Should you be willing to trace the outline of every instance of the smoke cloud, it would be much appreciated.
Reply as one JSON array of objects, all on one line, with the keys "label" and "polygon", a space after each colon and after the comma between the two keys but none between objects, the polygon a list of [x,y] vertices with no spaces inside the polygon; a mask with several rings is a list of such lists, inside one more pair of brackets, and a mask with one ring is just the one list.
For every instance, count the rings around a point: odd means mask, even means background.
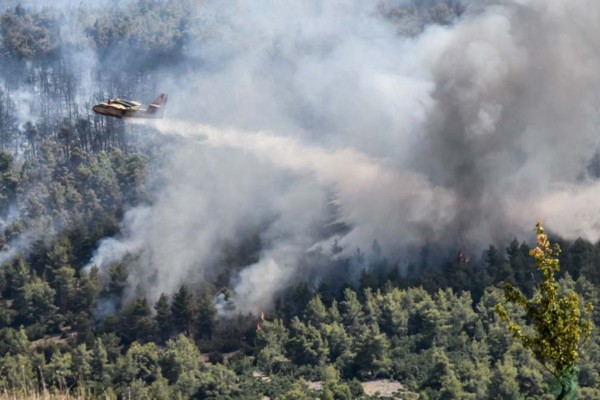
[{"label": "smoke cloud", "polygon": [[[91,263],[105,267],[127,255],[135,255],[130,278],[131,288],[142,288],[150,298],[175,290],[181,283],[214,278],[219,273],[222,246],[251,232],[261,239],[256,262],[242,266],[231,280],[236,311],[256,311],[270,306],[274,296],[287,285],[308,276],[328,276],[335,264],[311,265],[305,261],[313,252],[329,255],[330,244],[337,239],[347,255],[377,240],[386,256],[395,262],[407,257],[408,249],[433,241],[477,251],[491,243],[500,243],[529,231],[539,217],[549,228],[566,237],[600,238],[599,185],[585,168],[598,149],[600,34],[596,20],[600,3],[590,0],[508,0],[473,4],[445,25],[430,24],[406,36],[398,26],[411,21],[390,17],[391,10],[403,2],[385,1],[385,8],[371,1],[246,2],[231,0],[202,2],[192,18],[205,34],[186,49],[187,62],[161,71],[160,87],[171,96],[165,119],[147,128],[180,139],[169,148],[169,161],[151,205],[130,210],[123,222],[120,236],[103,241]],[[332,223],[345,228],[326,230]]]}]

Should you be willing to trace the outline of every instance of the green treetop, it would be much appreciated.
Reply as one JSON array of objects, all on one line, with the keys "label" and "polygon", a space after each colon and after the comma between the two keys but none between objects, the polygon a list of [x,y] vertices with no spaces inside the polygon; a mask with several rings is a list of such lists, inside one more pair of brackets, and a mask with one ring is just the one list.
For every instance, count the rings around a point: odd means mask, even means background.
[{"label": "green treetop", "polygon": [[581,346],[590,336],[592,328],[591,314],[593,306],[590,302],[586,303],[582,310],[579,294],[571,291],[565,295],[559,294],[559,285],[556,280],[555,275],[560,269],[558,256],[561,250],[558,245],[551,246],[547,235],[538,221],[536,226],[537,242],[537,247],[531,250],[530,255],[534,257],[537,268],[543,273],[544,279],[538,286],[538,291],[531,299],[527,299],[521,291],[509,283],[505,281],[505,297],[507,301],[517,304],[525,310],[527,317],[533,326],[534,332],[530,334],[520,325],[511,318],[505,308],[499,303],[496,307],[499,317],[506,322],[512,335],[521,342],[524,347],[532,351],[537,360],[545,366],[557,379],[562,387],[557,399],[566,399],[576,385],[575,371],[579,358],[579,351]]}]

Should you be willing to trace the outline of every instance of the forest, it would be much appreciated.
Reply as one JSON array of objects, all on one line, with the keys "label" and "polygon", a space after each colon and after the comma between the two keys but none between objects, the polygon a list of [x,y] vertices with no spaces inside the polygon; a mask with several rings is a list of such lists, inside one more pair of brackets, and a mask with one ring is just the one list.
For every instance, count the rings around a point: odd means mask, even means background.
[{"label": "forest", "polygon": [[[430,241],[415,249],[408,264],[387,256],[376,237],[369,248],[344,249],[338,241],[305,259],[336,273],[324,278],[292,281],[278,292],[273,305],[255,313],[238,312],[229,300],[234,294],[234,277],[259,259],[264,238],[254,229],[214,249],[218,271],[200,279],[177,282],[177,290],[150,299],[143,287],[130,285],[135,253],[105,268],[90,263],[101,240],[121,234],[127,210],[155,203],[154,190],[165,182],[161,170],[170,162],[163,149],[185,139],[163,136],[152,128],[92,114],[91,106],[115,93],[125,98],[153,98],[172,65],[201,68],[205,62],[200,54],[189,54],[191,46],[211,46],[211,29],[196,19],[194,1],[134,0],[88,10],[82,5],[69,9],[15,4],[0,10],[0,392],[6,394],[67,393],[78,398],[119,399],[382,399],[389,394],[368,389],[368,381],[399,382],[393,396],[404,399],[554,399],[559,391],[555,378],[524,345],[515,339],[495,308],[500,304],[521,324],[533,329],[518,306],[505,300],[504,282],[510,283],[528,297],[536,295],[544,278],[530,253],[535,246],[534,230],[529,236],[472,250]],[[569,240],[551,232],[549,240],[560,245],[558,280],[561,294],[572,291],[596,306],[600,301],[600,243],[581,238]],[[448,26],[468,8],[457,0],[415,2],[381,2],[378,12],[399,35],[416,35],[429,25]],[[600,336],[595,328],[580,349],[577,396],[583,399],[600,398]],[[600,325],[600,311],[597,306],[590,316],[595,326]],[[341,235],[349,228],[341,225],[331,229]]]}]

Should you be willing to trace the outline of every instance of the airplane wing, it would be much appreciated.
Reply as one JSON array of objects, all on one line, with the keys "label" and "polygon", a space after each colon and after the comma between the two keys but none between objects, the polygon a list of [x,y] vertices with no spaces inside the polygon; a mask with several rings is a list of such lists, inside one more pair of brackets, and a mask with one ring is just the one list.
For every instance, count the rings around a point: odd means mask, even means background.
[{"label": "airplane wing", "polygon": [[127,108],[136,108],[140,107],[142,103],[135,101],[133,101],[121,99],[118,98],[118,99],[111,100],[111,104],[118,104],[123,106]]}]

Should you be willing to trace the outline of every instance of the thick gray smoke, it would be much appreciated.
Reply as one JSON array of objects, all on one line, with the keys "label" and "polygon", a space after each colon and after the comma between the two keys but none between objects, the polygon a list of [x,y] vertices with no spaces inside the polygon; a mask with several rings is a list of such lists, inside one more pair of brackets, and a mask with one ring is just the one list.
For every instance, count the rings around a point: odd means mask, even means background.
[{"label": "thick gray smoke", "polygon": [[[411,36],[401,35],[397,25],[404,22],[385,15],[395,4],[389,0],[383,8],[371,1],[301,1],[203,1],[193,18],[208,33],[187,51],[191,59],[201,60],[201,67],[165,72],[164,90],[171,94],[166,119],[153,126],[162,133],[183,136],[184,146],[176,146],[152,206],[131,210],[124,219],[121,236],[103,241],[91,263],[103,267],[130,254],[137,258],[132,266],[131,287],[142,287],[151,298],[174,290],[184,281],[205,279],[218,274],[222,245],[248,231],[258,231],[261,244],[257,261],[232,278],[236,311],[254,311],[269,306],[276,291],[314,271],[302,261],[309,252],[327,252],[336,238],[348,254],[357,248],[368,249],[374,239],[394,262],[406,256],[406,249],[432,240],[476,250],[492,242],[501,242],[531,229],[537,218],[563,236],[600,239],[599,183],[586,173],[586,166],[598,149],[598,121],[600,105],[600,32],[596,19],[600,9],[598,1],[522,0],[477,3],[449,25],[431,25]],[[334,221],[348,228],[323,234],[323,226]]]}]

